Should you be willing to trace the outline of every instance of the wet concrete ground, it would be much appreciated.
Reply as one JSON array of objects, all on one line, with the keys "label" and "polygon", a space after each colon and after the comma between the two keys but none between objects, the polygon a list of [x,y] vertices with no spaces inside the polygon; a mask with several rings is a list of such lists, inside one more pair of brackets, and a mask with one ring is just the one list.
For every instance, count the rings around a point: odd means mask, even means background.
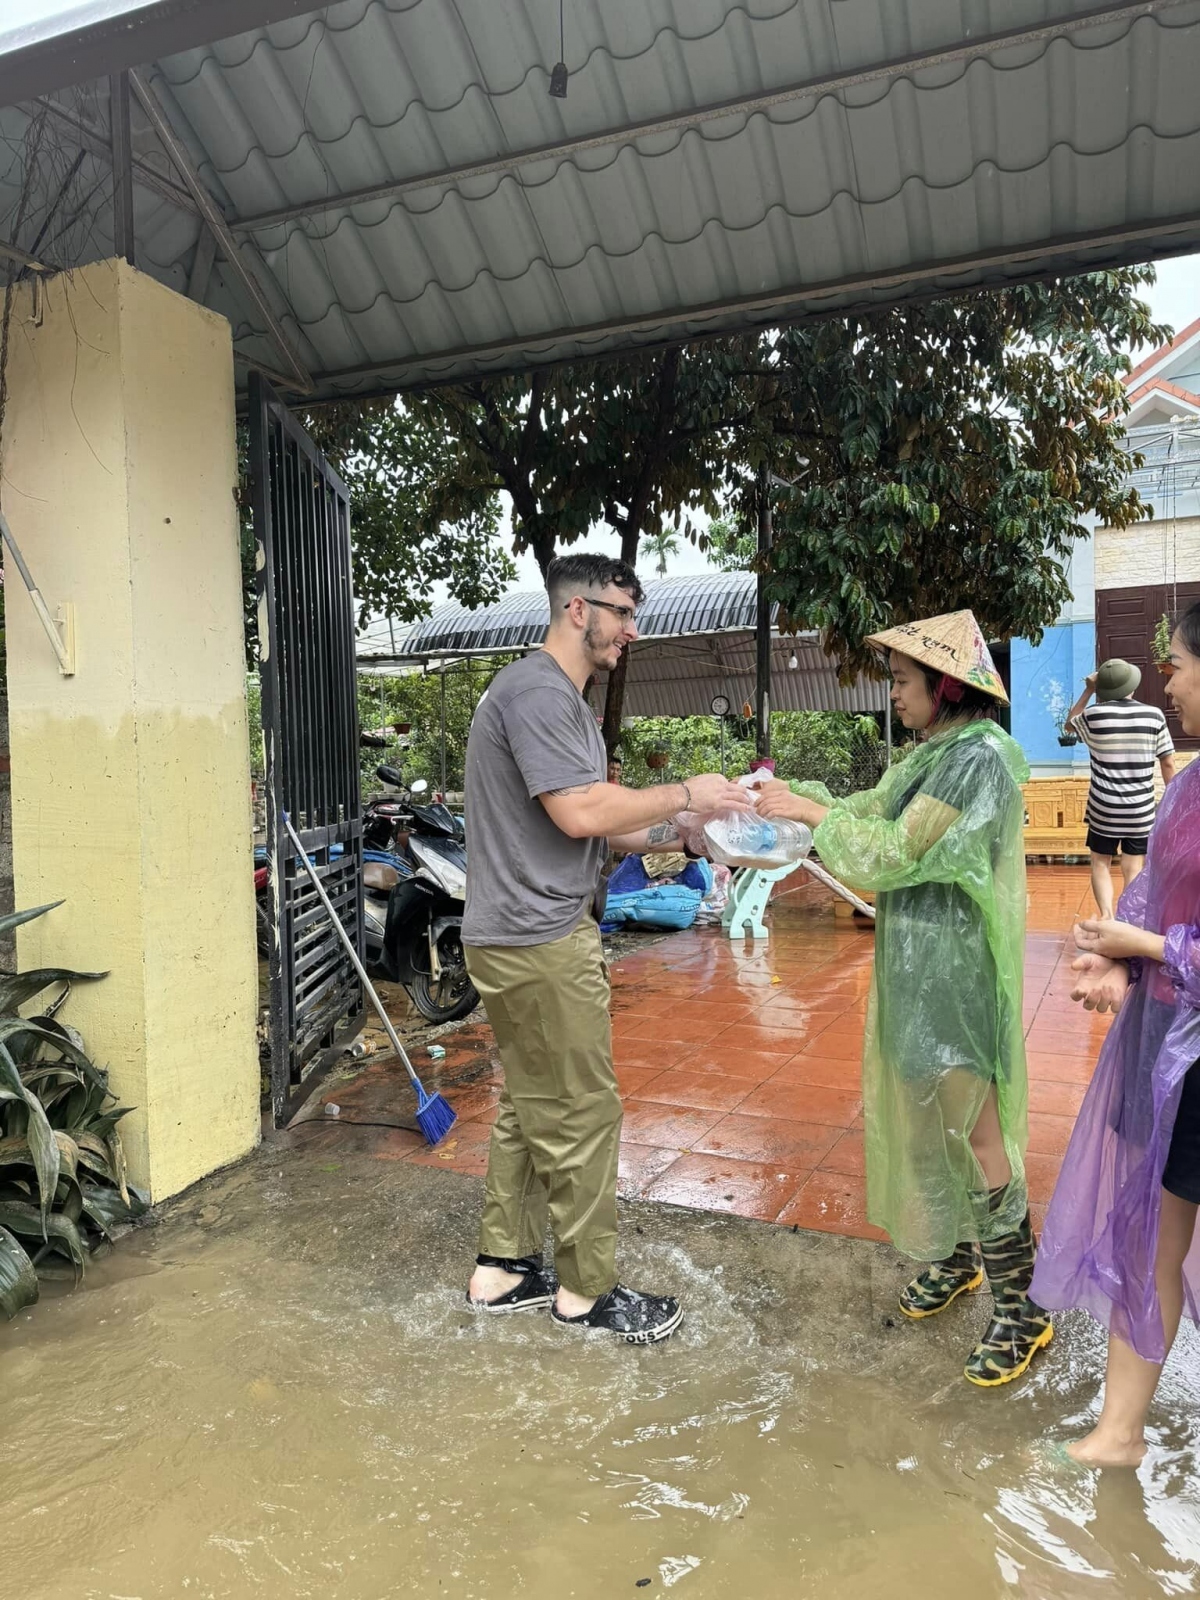
[{"label": "wet concrete ground", "polygon": [[1071,1317],[1026,1382],[996,1394],[969,1388],[958,1373],[987,1311],[981,1296],[929,1324],[905,1324],[893,1304],[908,1267],[886,1245],[640,1201],[623,1207],[623,1272],[629,1282],[685,1295],[689,1320],[668,1346],[642,1351],[555,1329],[542,1315],[480,1319],[461,1303],[482,1190],[480,1180],[424,1165],[312,1148],[313,1135],[274,1147],[198,1188],[92,1268],[80,1293],[46,1298],[3,1332],[0,1497],[7,1512],[0,1595],[27,1600],[373,1600],[406,1595],[592,1600],[677,1589],[682,1600],[905,1599],[947,1594],[1068,1600],[1195,1593],[1200,1575],[1200,1405],[1194,1381],[1200,1341],[1187,1329],[1153,1415],[1155,1448],[1139,1473],[1065,1474],[1028,1456],[1031,1445],[1080,1431],[1095,1405],[1103,1346],[1087,1318]]},{"label": "wet concrete ground", "polygon": [[[863,1028],[874,953],[873,935],[834,915],[831,895],[808,881],[772,900],[767,942],[732,942],[716,928],[694,928],[612,960],[614,1059],[625,1112],[621,1145],[621,1193],[861,1238],[884,1238],[867,1220],[861,1086]],[[1031,868],[1024,993],[1031,1108],[1026,1166],[1035,1225],[1040,1226],[1077,1113],[1111,1019],[1071,1003],[1074,917],[1092,909],[1087,868]],[[305,1112],[322,1116],[325,1100],[340,1106],[344,1127],[304,1136],[376,1151],[380,1156],[482,1175],[503,1075],[493,1036],[481,1012],[469,1024],[438,1037],[446,1060],[434,1061],[419,1039],[409,1047],[422,1080],[444,1093],[460,1118],[450,1137],[433,1152],[415,1130],[409,1081],[388,1051],[333,1081]]]}]

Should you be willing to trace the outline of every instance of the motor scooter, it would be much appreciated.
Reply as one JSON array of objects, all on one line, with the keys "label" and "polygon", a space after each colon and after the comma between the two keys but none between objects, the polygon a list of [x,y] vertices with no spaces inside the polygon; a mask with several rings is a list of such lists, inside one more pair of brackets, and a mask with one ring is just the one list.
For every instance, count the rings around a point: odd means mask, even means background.
[{"label": "motor scooter", "polygon": [[373,802],[372,843],[382,843],[386,827],[388,849],[374,851],[364,865],[364,916],[367,962],[406,988],[417,1010],[431,1022],[450,1022],[468,1015],[480,1002],[467,974],[461,936],[466,884],[466,849],[463,823],[443,802],[423,803],[429,784],[419,779],[407,788],[398,769],[381,765],[376,774],[401,796]]}]

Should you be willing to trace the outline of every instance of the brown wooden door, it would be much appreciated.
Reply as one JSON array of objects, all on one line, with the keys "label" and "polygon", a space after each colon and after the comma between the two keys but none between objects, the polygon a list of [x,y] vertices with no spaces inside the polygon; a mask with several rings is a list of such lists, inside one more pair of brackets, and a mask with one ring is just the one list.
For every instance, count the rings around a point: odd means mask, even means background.
[{"label": "brown wooden door", "polygon": [[1164,692],[1166,679],[1159,673],[1152,655],[1152,638],[1158,621],[1164,613],[1179,612],[1200,598],[1200,581],[1172,586],[1162,584],[1096,591],[1097,652],[1098,663],[1117,656],[1141,668],[1142,679],[1137,698],[1145,703],[1157,706],[1165,712],[1172,738],[1178,749],[1200,750],[1200,740],[1184,735],[1178,716],[1167,702]]}]

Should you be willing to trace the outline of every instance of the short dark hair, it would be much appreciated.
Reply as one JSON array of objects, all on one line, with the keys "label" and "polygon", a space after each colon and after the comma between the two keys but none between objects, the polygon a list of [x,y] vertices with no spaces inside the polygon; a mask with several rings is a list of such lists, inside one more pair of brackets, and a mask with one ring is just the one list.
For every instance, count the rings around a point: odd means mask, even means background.
[{"label": "short dark hair", "polygon": [[[988,718],[995,720],[999,704],[995,697],[969,685],[963,684],[963,693],[958,701],[943,700],[929,726],[935,728],[941,723],[966,716],[973,719]],[[941,671],[927,667],[924,663],[917,663],[925,678],[930,698],[936,702],[939,689],[944,675]]]},{"label": "short dark hair", "polygon": [[627,592],[635,606],[644,600],[644,592],[632,566],[620,559],[594,554],[581,553],[557,558],[549,565],[546,583],[553,615],[577,595],[600,591],[613,585]]},{"label": "short dark hair", "polygon": [[1192,604],[1175,622],[1175,629],[1179,634],[1188,653],[1200,659],[1200,601]]}]

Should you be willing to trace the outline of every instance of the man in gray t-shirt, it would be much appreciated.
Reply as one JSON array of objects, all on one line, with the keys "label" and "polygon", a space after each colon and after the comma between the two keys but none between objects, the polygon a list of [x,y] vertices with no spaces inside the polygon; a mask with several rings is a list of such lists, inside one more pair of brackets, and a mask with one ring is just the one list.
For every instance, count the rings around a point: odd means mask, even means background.
[{"label": "man in gray t-shirt", "polygon": [[[593,905],[609,846],[631,852],[680,847],[672,816],[681,811],[747,810],[744,791],[716,773],[642,792],[607,783],[605,747],[582,690],[595,671],[611,671],[637,634],[633,616],[643,593],[631,567],[608,558],[578,554],[552,563],[548,577],[550,622],[543,651],[503,668],[476,709],[466,761],[467,901],[463,930],[468,971],[484,1002],[504,1066],[505,1083],[492,1136],[479,1251],[467,1298],[482,1311],[507,1311],[551,1305],[555,1320],[569,1326],[606,1329],[631,1342],[648,1343],[670,1336],[683,1316],[676,1299],[631,1290],[618,1283],[615,1264],[617,1167],[622,1112],[612,1059],[608,977]],[[557,1294],[542,1267],[542,1246],[548,1221],[554,1241]]]},{"label": "man in gray t-shirt", "polygon": [[557,826],[538,797],[545,793],[605,782],[607,757],[597,721],[581,693],[552,655],[541,650],[503,669],[478,705],[471,728],[466,765],[466,827],[471,842],[463,943],[478,946],[511,946],[550,942],[571,933],[591,904],[606,854],[605,839],[570,837]]}]

